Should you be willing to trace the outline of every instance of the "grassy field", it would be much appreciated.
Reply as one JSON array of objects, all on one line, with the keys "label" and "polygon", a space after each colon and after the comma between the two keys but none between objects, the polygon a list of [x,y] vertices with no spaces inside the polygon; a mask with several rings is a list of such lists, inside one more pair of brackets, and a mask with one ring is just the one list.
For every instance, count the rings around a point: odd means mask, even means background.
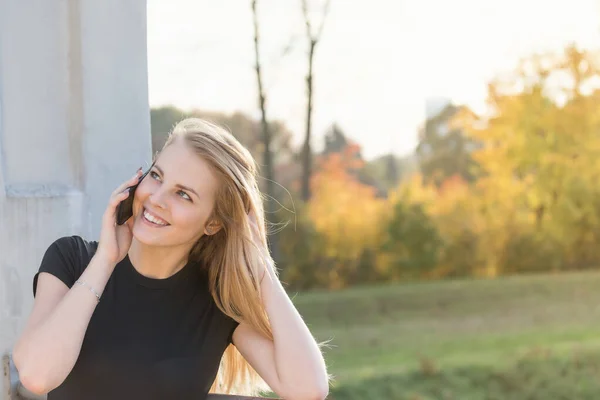
[{"label": "grassy field", "polygon": [[327,364],[335,379],[331,399],[549,399],[600,399],[600,272],[564,274],[510,277],[493,280],[466,280],[395,285],[353,289],[335,293],[305,293],[295,296],[294,302],[318,339],[322,341],[330,341],[326,353]]}]

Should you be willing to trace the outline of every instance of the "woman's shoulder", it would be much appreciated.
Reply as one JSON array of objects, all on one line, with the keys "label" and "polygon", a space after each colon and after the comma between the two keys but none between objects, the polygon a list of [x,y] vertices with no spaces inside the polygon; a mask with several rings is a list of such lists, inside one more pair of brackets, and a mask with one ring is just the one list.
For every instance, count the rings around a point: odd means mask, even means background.
[{"label": "woman's shoulder", "polygon": [[53,242],[50,247],[53,247],[58,250],[65,253],[71,252],[86,253],[95,253],[98,246],[98,242],[90,240],[78,235],[71,235],[69,236],[64,236],[60,237]]},{"label": "woman's shoulder", "polygon": [[63,236],[56,239],[48,248],[47,253],[52,253],[58,255],[62,258],[71,262],[79,265],[84,268],[89,262],[91,260],[97,249],[98,245],[97,241],[90,240],[78,235],[72,235],[68,236]]},{"label": "woman's shoulder", "polygon": [[94,241],[87,240],[80,236],[76,235],[70,236],[63,236],[56,239],[48,246],[42,259],[37,273],[35,274],[33,282],[33,292],[35,297],[39,273],[46,272],[51,274],[57,277],[61,280],[70,288],[82,273],[89,263],[95,253],[98,243]]}]

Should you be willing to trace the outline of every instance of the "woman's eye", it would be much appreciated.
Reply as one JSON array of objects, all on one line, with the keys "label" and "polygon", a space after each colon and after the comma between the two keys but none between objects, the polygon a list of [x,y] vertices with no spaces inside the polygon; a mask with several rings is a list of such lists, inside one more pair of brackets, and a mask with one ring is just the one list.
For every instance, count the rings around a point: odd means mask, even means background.
[{"label": "woman's eye", "polygon": [[182,191],[179,191],[177,192],[180,196],[181,197],[187,200],[191,200],[190,196],[186,193]]},{"label": "woman's eye", "polygon": [[[179,196],[187,200],[191,201],[191,197],[185,192],[180,190],[176,192],[178,196]],[[160,177],[159,174],[154,171],[150,171],[148,175],[153,179],[158,180],[160,181]]]}]

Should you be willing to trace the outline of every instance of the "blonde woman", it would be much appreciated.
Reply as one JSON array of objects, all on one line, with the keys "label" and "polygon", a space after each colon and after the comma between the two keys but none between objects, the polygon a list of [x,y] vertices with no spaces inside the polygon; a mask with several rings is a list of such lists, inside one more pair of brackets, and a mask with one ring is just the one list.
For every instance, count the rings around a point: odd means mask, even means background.
[{"label": "blonde woman", "polygon": [[[263,208],[256,180],[256,165],[250,153],[226,130],[201,119],[186,119],[176,125],[148,173],[142,178],[140,171],[112,193],[102,221],[100,238],[97,242],[74,236],[58,238],[46,251],[34,280],[34,308],[12,354],[23,385],[37,394],[48,393],[48,400],[85,399],[204,399],[209,392],[255,394],[267,386],[285,400],[324,399],[328,392],[328,380],[325,364],[318,345],[282,287],[267,248]],[[122,226],[115,222],[117,206],[130,195],[127,188],[139,183],[133,197],[133,215]]]}]

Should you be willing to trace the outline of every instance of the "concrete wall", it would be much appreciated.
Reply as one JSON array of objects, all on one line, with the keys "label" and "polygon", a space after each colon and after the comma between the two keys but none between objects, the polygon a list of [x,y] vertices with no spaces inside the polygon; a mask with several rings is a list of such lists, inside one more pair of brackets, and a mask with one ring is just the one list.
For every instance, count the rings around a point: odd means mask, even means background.
[{"label": "concrete wall", "polygon": [[[151,157],[150,123],[147,90],[146,27],[146,0],[30,0],[24,1],[0,0],[0,354],[10,351],[33,305],[32,280],[44,252],[50,243],[60,236],[76,234],[92,239],[98,239],[101,217],[111,191],[119,184],[133,175],[138,167],[149,165]],[[6,399],[8,388],[1,385],[0,400]]]}]

